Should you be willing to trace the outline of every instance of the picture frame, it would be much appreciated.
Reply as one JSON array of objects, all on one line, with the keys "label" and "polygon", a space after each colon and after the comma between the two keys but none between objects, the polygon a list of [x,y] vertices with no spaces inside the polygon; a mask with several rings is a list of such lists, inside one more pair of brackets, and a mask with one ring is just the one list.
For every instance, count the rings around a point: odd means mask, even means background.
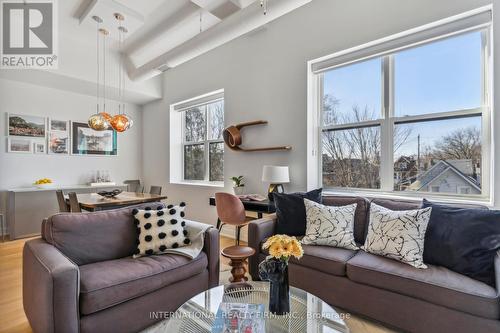
[{"label": "picture frame", "polygon": [[48,128],[49,132],[56,131],[65,132],[69,132],[69,127],[70,125],[68,120],[61,120],[50,118],[49,117],[48,124]]},{"label": "picture frame", "polygon": [[46,138],[47,130],[47,118],[45,117],[29,115],[7,113],[7,132],[8,136],[24,137],[37,138]]},{"label": "picture frame", "polygon": [[46,145],[45,141],[33,141],[33,152],[36,154],[46,154]]},{"label": "picture frame", "polygon": [[67,155],[70,153],[71,143],[71,138],[69,130],[67,131],[50,131],[48,137],[48,144],[47,148],[48,154],[53,155]]},{"label": "picture frame", "polygon": [[7,152],[9,153],[32,154],[33,152],[33,144],[32,140],[20,137],[8,137],[7,140]]},{"label": "picture frame", "polygon": [[118,151],[117,142],[117,132],[113,130],[96,131],[90,128],[86,122],[72,122],[72,155],[91,155],[112,156],[116,156]]}]

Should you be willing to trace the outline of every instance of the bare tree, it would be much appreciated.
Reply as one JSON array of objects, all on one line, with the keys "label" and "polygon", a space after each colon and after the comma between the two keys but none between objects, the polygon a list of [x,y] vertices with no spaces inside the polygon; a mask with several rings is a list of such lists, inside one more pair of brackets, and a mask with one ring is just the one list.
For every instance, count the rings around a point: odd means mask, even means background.
[{"label": "bare tree", "polygon": [[[325,185],[347,187],[378,188],[380,184],[379,168],[381,155],[380,150],[380,126],[324,131],[323,136],[323,177]],[[362,109],[356,105],[352,105],[352,112],[347,115],[338,113],[339,100],[327,94],[323,101],[323,125],[343,123],[357,123],[378,118],[374,111],[370,111],[367,105]],[[394,146],[396,150],[405,143],[411,133],[411,129],[407,128],[403,129],[395,128],[394,133]]]},{"label": "bare tree", "polygon": [[434,158],[443,160],[456,159],[464,159],[472,161],[474,177],[477,173],[476,165],[480,164],[481,158],[481,135],[480,131],[476,126],[469,127],[458,129],[443,137],[440,141],[436,143],[436,146],[432,153]]}]

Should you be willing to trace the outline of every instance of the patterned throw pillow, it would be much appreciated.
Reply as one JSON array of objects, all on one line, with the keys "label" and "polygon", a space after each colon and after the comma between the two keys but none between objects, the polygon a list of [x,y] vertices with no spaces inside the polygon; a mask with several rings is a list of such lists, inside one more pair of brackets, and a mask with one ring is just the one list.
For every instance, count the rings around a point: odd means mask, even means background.
[{"label": "patterned throw pillow", "polygon": [[326,206],[304,198],[304,202],[306,213],[306,219],[307,223],[305,236],[300,243],[307,245],[322,245],[349,249],[354,250],[358,249],[354,239],[354,217],[357,204],[353,204],[344,206]]},{"label": "patterned throw pillow", "polygon": [[368,252],[400,261],[408,264],[417,268],[427,268],[423,261],[424,243],[425,235],[431,213],[431,208],[401,211],[394,211],[372,203],[370,206],[370,217],[367,237],[364,245],[362,249]]},{"label": "patterned throw pillow", "polygon": [[157,210],[152,210],[149,206],[144,210],[133,209],[132,213],[134,216],[138,234],[137,243],[137,248],[134,254],[134,258],[146,255],[161,254],[168,249],[176,248],[188,245],[190,241],[187,230],[185,228],[184,214],[185,202],[178,205],[169,205],[165,208],[160,206]]}]

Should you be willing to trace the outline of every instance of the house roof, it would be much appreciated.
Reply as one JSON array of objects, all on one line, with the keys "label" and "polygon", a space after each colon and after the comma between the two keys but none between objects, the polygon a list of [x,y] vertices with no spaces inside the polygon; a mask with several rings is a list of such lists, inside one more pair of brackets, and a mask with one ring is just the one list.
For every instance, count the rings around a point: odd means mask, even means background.
[{"label": "house roof", "polygon": [[[454,165],[448,161],[441,160],[424,173],[420,175],[414,183],[409,187],[413,190],[417,191],[430,183],[438,177],[445,172],[449,170],[453,172],[463,179],[468,183],[479,191],[481,191],[480,184],[474,179],[466,175]],[[459,164],[463,166],[463,163]]]}]

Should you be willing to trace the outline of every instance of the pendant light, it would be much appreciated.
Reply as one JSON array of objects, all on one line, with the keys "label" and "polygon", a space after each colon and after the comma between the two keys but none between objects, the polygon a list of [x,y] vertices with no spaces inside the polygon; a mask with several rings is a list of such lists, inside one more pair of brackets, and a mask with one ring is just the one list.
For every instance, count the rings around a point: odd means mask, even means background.
[{"label": "pendant light", "polygon": [[125,105],[124,98],[125,84],[124,67],[123,44],[123,34],[129,32],[126,28],[122,26],[124,20],[124,16],[116,12],[114,15],[119,24],[118,30],[119,34],[119,48],[120,53],[118,77],[119,83],[119,97],[118,114],[112,117],[110,124],[115,131],[120,132],[124,132],[129,129],[133,126],[133,121],[130,117],[125,114]]},{"label": "pendant light", "polygon": [[[102,131],[110,128],[110,124],[111,116],[105,112],[105,99],[104,102],[104,108],[102,112],[100,112],[100,63],[100,46],[99,48],[101,34],[105,36],[107,35],[107,31],[105,29],[101,29],[100,25],[103,21],[99,16],[93,16],[93,18],[97,24],[97,44],[96,42],[97,50],[97,63],[96,98],[97,98],[96,113],[90,116],[88,120],[88,124],[90,128],[98,131]],[[104,91],[104,97],[105,95],[105,89]]]}]

